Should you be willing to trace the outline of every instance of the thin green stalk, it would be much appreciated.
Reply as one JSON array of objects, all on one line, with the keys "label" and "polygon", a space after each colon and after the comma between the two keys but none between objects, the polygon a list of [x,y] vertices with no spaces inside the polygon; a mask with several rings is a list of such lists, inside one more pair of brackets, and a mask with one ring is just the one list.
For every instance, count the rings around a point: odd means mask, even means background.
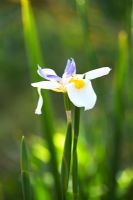
[{"label": "thin green stalk", "polygon": [[30,4],[29,0],[21,0],[21,5],[22,17],[23,29],[25,44],[27,52],[28,59],[32,81],[37,81],[38,77],[37,73],[35,73],[36,71],[37,64],[44,64],[43,61],[38,37],[37,32],[36,26],[33,13],[32,8]]},{"label": "thin green stalk", "polygon": [[125,83],[128,67],[128,40],[127,35],[125,32],[121,32],[119,33],[118,42],[118,58],[116,68],[114,83],[114,108],[112,126],[114,129],[113,138],[113,142],[112,155],[111,164],[112,168],[111,170],[109,184],[109,188],[108,199],[113,200],[111,199],[116,200],[117,198],[116,192],[117,190],[117,183],[116,178],[120,165],[120,155],[122,143],[123,130],[124,116],[124,103],[123,105],[124,89]]},{"label": "thin green stalk", "polygon": [[74,130],[73,145],[73,150],[72,165],[72,178],[73,194],[73,199],[76,200],[79,198],[79,192],[78,177],[78,161],[77,148],[78,138],[79,132],[80,116],[80,108],[76,107],[75,106],[74,121]]},{"label": "thin green stalk", "polygon": [[131,53],[133,53],[133,0],[132,0],[132,4],[131,15]]},{"label": "thin green stalk", "polygon": [[[132,0],[131,4],[132,2],[131,16],[131,37],[129,41],[130,47],[130,53],[129,51],[130,55],[130,73],[132,71],[133,61],[133,0]],[[128,83],[129,85],[132,84],[132,73],[131,73],[129,74],[128,75],[129,80]],[[131,134],[130,138],[132,141],[133,143],[133,134]],[[133,156],[133,144],[132,146],[132,150],[131,148],[132,154],[132,158]]]},{"label": "thin green stalk", "polygon": [[89,0],[75,0],[75,2],[77,13],[79,17],[83,31],[84,50],[86,56],[87,62],[89,61],[91,65],[95,65],[97,64],[97,60],[95,50],[94,50],[92,42],[90,36],[90,28],[89,13],[90,13],[89,8]]},{"label": "thin green stalk", "polygon": [[87,37],[88,36],[89,22],[88,18],[89,8],[89,0],[82,0],[82,2],[79,0],[75,0],[76,8],[78,14],[81,20],[81,24],[83,28],[84,33],[85,35],[83,36]]},{"label": "thin green stalk", "polygon": [[[25,43],[27,51],[28,58],[30,70],[31,78],[32,78],[32,82],[38,81],[39,76],[38,76],[36,72],[37,68],[37,64],[43,64],[42,54],[41,53],[40,44],[38,38],[36,26],[32,9],[29,0],[21,0],[22,18],[23,24],[23,28]],[[41,115],[41,119],[43,131],[43,134],[47,142],[50,153],[50,165],[53,177],[54,177],[55,186],[54,186],[56,194],[56,199],[60,200],[61,189],[60,188],[60,180],[59,176],[58,167],[56,156],[55,145],[54,147],[53,138],[54,129],[53,122],[54,122],[51,103],[50,99],[48,95],[48,91],[43,93],[43,97],[45,100],[45,105],[44,105],[42,110],[44,114],[45,115]]]},{"label": "thin green stalk", "polygon": [[21,171],[22,185],[23,199],[26,200],[31,200],[31,187],[30,182],[29,167],[29,163],[28,159],[27,150],[24,138],[24,136],[22,137],[21,146]]},{"label": "thin green stalk", "polygon": [[72,130],[71,115],[71,111],[70,102],[68,98],[67,94],[64,94],[64,102],[66,111],[67,121],[67,129],[65,141],[64,146],[63,154],[62,158],[61,171],[61,178],[62,194],[62,200],[66,200],[67,191],[68,187],[69,179],[70,170],[71,158],[71,154],[72,138]]},{"label": "thin green stalk", "polygon": [[[47,105],[44,105],[42,111],[44,114],[44,116],[42,114],[41,119],[41,123],[42,121],[41,125],[43,130],[43,135],[46,140],[50,154],[50,167],[54,180],[54,184],[55,182],[54,186],[56,197],[56,199],[60,200],[61,192],[60,177],[58,169],[57,157],[55,146],[53,142],[53,133],[55,132],[54,129],[52,122],[53,119],[48,111],[49,107],[48,109]],[[46,101],[47,97],[47,95],[45,98]],[[46,114],[46,117],[43,117],[45,116]],[[50,124],[49,122],[50,120]]]}]

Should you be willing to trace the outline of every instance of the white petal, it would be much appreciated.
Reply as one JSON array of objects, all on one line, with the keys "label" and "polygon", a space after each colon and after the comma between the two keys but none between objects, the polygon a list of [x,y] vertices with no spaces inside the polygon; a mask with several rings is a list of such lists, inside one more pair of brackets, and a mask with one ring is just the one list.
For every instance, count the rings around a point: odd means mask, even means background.
[{"label": "white petal", "polygon": [[85,84],[85,86],[83,88],[79,89],[76,88],[74,84],[75,83],[71,83],[66,86],[68,94],[70,100],[75,106],[80,107],[84,107],[86,111],[87,110],[92,109],[94,106],[96,102],[96,95],[93,89],[90,81],[88,80],[84,80]]},{"label": "white petal", "polygon": [[76,74],[77,79],[84,79],[82,78],[86,75],[84,74]]},{"label": "white petal", "polygon": [[111,69],[108,67],[103,67],[98,69],[92,70],[86,73],[85,79],[91,80],[102,76],[107,75],[110,71]]},{"label": "white petal", "polygon": [[37,87],[43,89],[52,89],[59,88],[61,86],[58,82],[52,81],[41,81],[39,82],[34,83],[30,84],[34,87]]},{"label": "white petal", "polygon": [[34,113],[39,115],[43,113],[41,111],[43,103],[43,99],[41,94],[41,90],[42,89],[38,88],[38,92],[39,96],[38,103],[35,111],[36,112]]}]

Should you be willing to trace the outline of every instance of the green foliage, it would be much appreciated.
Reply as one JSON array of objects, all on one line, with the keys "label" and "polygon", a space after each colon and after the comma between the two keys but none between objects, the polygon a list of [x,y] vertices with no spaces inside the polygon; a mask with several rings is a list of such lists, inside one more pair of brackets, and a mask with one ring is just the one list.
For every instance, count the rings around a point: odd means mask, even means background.
[{"label": "green foliage", "polygon": [[22,15],[23,25],[25,40],[25,42],[27,50],[27,54],[29,58],[28,60],[30,64],[32,76],[33,77],[32,80],[36,80],[36,76],[37,77],[33,67],[37,66],[38,63],[43,64],[43,60],[42,58],[41,51],[38,39],[37,32],[34,20],[32,9],[28,0],[21,0]]},{"label": "green foliage", "polygon": [[124,91],[127,74],[129,62],[128,57],[128,41],[127,34],[124,32],[120,32],[118,38],[118,52],[117,65],[115,77],[114,82],[114,113],[112,114],[113,132],[113,146],[111,162],[110,164],[112,165],[110,174],[109,193],[108,195],[110,200],[113,199],[117,199],[117,182],[116,178],[120,167],[120,154],[122,146],[123,130],[124,119],[124,115],[125,111],[123,103],[124,99]]},{"label": "green foliage", "polygon": [[[28,0],[21,0],[22,14],[23,22],[23,26],[25,38],[25,43],[27,48],[27,52],[29,59],[30,67],[32,76],[32,80],[35,81],[34,73],[35,75],[34,65],[37,65],[37,63],[42,63],[42,57],[39,42],[38,40],[36,28],[32,11],[32,9]],[[43,112],[47,117],[42,116],[41,119],[42,126],[43,132],[46,132],[45,138],[46,138],[51,156],[50,163],[51,161],[51,171],[53,175],[55,182],[56,194],[59,200],[60,196],[60,184],[59,175],[57,167],[57,163],[55,149],[53,141],[53,136],[52,136],[54,132],[53,123],[53,117],[51,108],[50,97],[49,99],[48,94],[45,93],[45,95],[43,95],[45,100],[45,105],[43,108]]]},{"label": "green foliage", "polygon": [[80,108],[76,107],[75,106],[74,119],[74,129],[73,144],[73,150],[72,165],[72,176],[73,192],[73,199],[76,200],[78,199],[79,195],[79,190],[78,175],[78,160],[77,147],[79,132],[80,116]]},{"label": "green foliage", "polygon": [[28,158],[26,145],[25,142],[24,137],[22,137],[21,148],[21,172],[22,182],[22,186],[23,196],[24,200],[31,200],[31,188],[30,179],[29,166],[29,162]]}]

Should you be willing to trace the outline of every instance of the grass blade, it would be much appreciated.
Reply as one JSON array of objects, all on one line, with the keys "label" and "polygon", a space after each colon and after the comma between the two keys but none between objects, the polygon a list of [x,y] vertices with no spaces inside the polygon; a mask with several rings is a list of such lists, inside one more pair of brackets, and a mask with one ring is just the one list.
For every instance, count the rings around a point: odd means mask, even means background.
[{"label": "grass blade", "polygon": [[83,31],[84,50],[84,52],[86,56],[87,62],[91,63],[89,64],[92,65],[97,65],[97,60],[95,50],[94,50],[90,35],[90,28],[89,13],[90,13],[89,8],[89,0],[75,0],[75,2],[77,13],[81,22],[81,24]]},{"label": "grass blade", "polygon": [[114,83],[114,108],[113,119],[113,123],[112,127],[114,127],[113,140],[113,146],[111,164],[112,167],[110,175],[109,191],[108,196],[110,200],[114,199],[115,200],[117,198],[116,195],[117,186],[116,177],[117,173],[119,169],[120,161],[120,155],[122,139],[123,132],[124,112],[123,98],[124,96],[124,85],[127,72],[128,68],[128,40],[126,32],[121,32],[119,33],[118,42],[118,58],[116,68]]},{"label": "grass blade", "polygon": [[29,168],[29,164],[27,152],[26,146],[24,138],[24,136],[22,137],[21,146],[21,171],[22,183],[23,199],[26,200],[31,200],[31,188],[30,181]]},{"label": "grass blade", "polygon": [[[37,35],[37,32],[33,14],[32,9],[28,0],[21,0],[22,15],[23,23],[23,28],[25,41],[29,63],[32,80],[33,81],[37,81],[39,77],[36,72],[36,69],[32,67],[37,66],[38,62],[39,64],[43,64],[43,60],[42,58],[41,51]],[[47,91],[43,92],[43,97],[45,100],[45,104],[43,107],[42,112],[46,114],[45,115],[41,115],[41,119],[43,131],[44,136],[47,141],[48,146],[51,156],[50,163],[51,161],[51,170],[54,178],[55,184],[56,198],[59,199],[60,199],[60,193],[61,195],[60,186],[60,181],[59,174],[58,170],[57,163],[55,148],[53,141],[53,136],[54,130],[53,121],[54,123],[53,116],[51,102]]]},{"label": "grass blade", "polygon": [[79,194],[78,175],[78,162],[77,147],[78,138],[79,132],[80,116],[80,108],[76,107],[75,106],[74,121],[74,131],[73,146],[73,150],[72,165],[72,176],[73,192],[73,199],[76,200],[78,199]]},{"label": "grass blade", "polygon": [[41,51],[38,38],[37,33],[36,27],[33,14],[32,9],[28,0],[21,0],[22,17],[23,27],[25,43],[27,51],[28,58],[30,69],[31,67],[30,73],[31,71],[31,76],[33,81],[36,81],[38,78],[38,76],[33,69],[33,67],[37,66],[37,64],[43,64],[43,60],[42,58]]}]

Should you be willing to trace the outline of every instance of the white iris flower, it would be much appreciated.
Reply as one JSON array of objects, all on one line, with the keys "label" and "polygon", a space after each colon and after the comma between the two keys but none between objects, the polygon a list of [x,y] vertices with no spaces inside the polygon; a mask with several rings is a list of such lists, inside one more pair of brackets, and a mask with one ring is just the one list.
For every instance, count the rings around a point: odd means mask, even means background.
[{"label": "white iris flower", "polygon": [[80,107],[84,107],[85,111],[93,108],[96,102],[97,98],[92,86],[91,81],[93,79],[106,75],[112,70],[108,67],[104,67],[90,71],[84,74],[76,74],[76,65],[74,59],[70,58],[72,59],[68,59],[66,67],[64,73],[62,77],[60,77],[56,74],[54,70],[47,68],[42,69],[39,65],[37,71],[40,76],[47,80],[48,81],[43,81],[30,84],[34,87],[37,87],[38,89],[39,98],[37,106],[35,113],[37,114],[41,114],[41,110],[43,103],[43,99],[41,93],[41,89],[45,89],[52,90],[56,92],[62,92],[65,93],[66,91],[70,100],[75,106]]}]

